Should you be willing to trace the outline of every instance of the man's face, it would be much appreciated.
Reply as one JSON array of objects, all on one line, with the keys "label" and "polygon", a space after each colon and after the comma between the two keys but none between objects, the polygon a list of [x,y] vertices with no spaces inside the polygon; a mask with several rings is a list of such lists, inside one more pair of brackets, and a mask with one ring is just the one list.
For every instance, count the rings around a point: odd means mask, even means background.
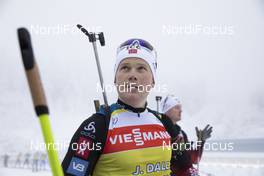
[{"label": "man's face", "polygon": [[124,101],[137,101],[135,102],[145,101],[149,93],[150,89],[154,86],[152,74],[151,70],[147,62],[146,63],[143,59],[137,58],[127,58],[129,59],[124,59],[119,65],[116,74],[115,82],[117,87],[119,98]]},{"label": "man's face", "polygon": [[167,116],[171,118],[171,120],[175,123],[181,120],[181,117],[182,109],[181,105],[177,105],[175,106],[168,111],[166,113]]}]

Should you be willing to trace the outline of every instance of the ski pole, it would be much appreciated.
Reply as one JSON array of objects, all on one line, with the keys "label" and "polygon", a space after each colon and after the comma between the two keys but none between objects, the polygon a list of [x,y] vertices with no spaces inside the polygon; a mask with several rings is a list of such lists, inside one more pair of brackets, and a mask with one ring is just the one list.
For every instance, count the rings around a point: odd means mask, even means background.
[{"label": "ski pole", "polygon": [[17,32],[18,32],[18,37],[21,53],[24,66],[28,82],[30,89],[35,111],[38,117],[40,124],[45,143],[47,147],[46,147],[53,176],[63,176],[63,172],[60,163],[56,149],[54,147],[54,140],[49,119],[49,111],[41,81],[37,63],[35,62],[32,45],[31,43],[30,34],[26,28],[19,28]]},{"label": "ski pole", "polygon": [[102,90],[104,102],[105,106],[109,106],[108,105],[107,97],[105,89],[104,82],[102,74],[100,62],[99,58],[98,53],[96,42],[96,40],[100,40],[99,41],[102,47],[103,45],[104,47],[105,43],[103,32],[101,32],[97,34],[92,32],[88,32],[82,25],[78,24],[77,25],[77,26],[84,34],[88,36],[89,40],[89,42],[91,42],[93,46],[95,56],[97,67],[98,72],[100,81],[100,83]]},{"label": "ski pole", "polygon": [[156,96],[157,108],[157,112],[160,113],[159,110],[160,100],[161,102],[162,97],[160,96]]}]

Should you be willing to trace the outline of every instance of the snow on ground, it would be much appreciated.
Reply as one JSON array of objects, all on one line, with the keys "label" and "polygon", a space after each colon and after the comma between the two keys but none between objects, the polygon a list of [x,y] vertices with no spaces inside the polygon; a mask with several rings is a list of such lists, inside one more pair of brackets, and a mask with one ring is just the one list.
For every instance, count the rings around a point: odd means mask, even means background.
[{"label": "snow on ground", "polygon": [[52,174],[48,171],[33,172],[29,169],[24,169],[8,168],[0,168],[0,175],[3,176],[52,176]]}]

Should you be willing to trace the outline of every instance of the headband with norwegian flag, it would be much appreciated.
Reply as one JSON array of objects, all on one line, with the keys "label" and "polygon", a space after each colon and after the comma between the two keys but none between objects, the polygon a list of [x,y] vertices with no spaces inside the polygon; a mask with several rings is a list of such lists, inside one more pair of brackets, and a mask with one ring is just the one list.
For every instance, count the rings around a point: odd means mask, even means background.
[{"label": "headband with norwegian flag", "polygon": [[154,81],[155,82],[156,82],[156,78],[157,60],[157,56],[156,52],[150,43],[142,39],[129,39],[120,45],[117,50],[117,57],[115,66],[114,70],[115,74],[121,61],[122,61],[127,58],[140,58],[146,61],[149,65],[151,69]]}]

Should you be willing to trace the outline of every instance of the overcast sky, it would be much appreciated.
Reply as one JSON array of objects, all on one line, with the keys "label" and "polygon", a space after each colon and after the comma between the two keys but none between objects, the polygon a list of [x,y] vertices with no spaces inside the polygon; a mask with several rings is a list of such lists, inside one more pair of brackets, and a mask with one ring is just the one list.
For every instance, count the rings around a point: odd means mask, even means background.
[{"label": "overcast sky", "polygon": [[[39,139],[41,135],[38,123],[34,113],[19,50],[16,31],[18,27],[26,27],[30,30],[36,59],[39,66],[51,113],[51,121],[57,140],[69,139],[80,123],[94,111],[93,100],[98,98],[102,101],[101,93],[96,91],[96,86],[99,82],[92,46],[84,35],[79,33],[75,25],[79,23],[91,31],[103,31],[105,35],[106,47],[98,47],[105,83],[113,84],[113,71],[116,49],[118,45],[127,39],[135,37],[144,38],[153,44],[158,54],[158,85],[167,87],[165,92],[152,92],[148,100],[150,107],[156,108],[154,96],[159,95],[174,94],[179,97],[183,104],[183,119],[180,125],[193,137],[195,125],[202,127],[209,123],[214,126],[214,138],[250,138],[263,137],[264,92],[263,70],[264,56],[263,48],[264,14],[264,2],[260,0],[229,0],[213,1],[209,0],[195,1],[155,1],[147,0],[123,1],[119,0],[111,1],[74,1],[68,2],[60,0],[54,1],[40,1],[0,0],[1,39],[0,46],[1,55],[0,60],[0,112],[1,118],[0,129],[10,130],[9,134],[1,135],[1,140],[7,140],[15,136],[22,139],[32,135],[32,139]],[[108,93],[109,102],[116,102],[116,92]]]}]

